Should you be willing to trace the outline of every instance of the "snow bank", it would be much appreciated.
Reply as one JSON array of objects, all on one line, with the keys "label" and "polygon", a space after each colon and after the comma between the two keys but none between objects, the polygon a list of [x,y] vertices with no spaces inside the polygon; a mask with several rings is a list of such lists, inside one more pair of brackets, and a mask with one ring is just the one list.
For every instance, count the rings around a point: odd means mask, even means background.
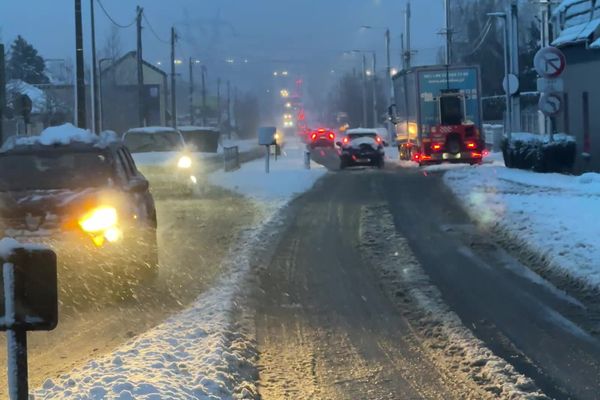
[{"label": "snow bank", "polygon": [[106,131],[99,135],[94,134],[88,130],[81,129],[69,123],[44,129],[40,135],[36,136],[13,136],[9,138],[2,149],[4,151],[9,150],[17,146],[29,146],[38,144],[46,146],[57,145],[68,145],[72,143],[77,143],[92,144],[99,147],[106,146],[112,142],[119,140],[114,132]]},{"label": "snow bank", "polygon": [[270,174],[265,174],[265,158],[256,160],[243,164],[240,170],[232,173],[218,172],[213,174],[208,178],[211,183],[245,195],[259,202],[278,202],[285,201],[298,194],[310,189],[318,179],[326,173],[326,168],[311,162],[311,170],[305,169],[304,164],[304,152],[303,147],[294,141],[287,144],[277,162],[272,155],[270,166]]},{"label": "snow bank", "polygon": [[542,174],[526,171],[508,169],[497,165],[475,169],[467,168],[450,171],[444,177],[446,183],[464,204],[473,217],[481,223],[500,229],[542,256],[552,271],[568,278],[573,278],[600,289],[600,246],[597,239],[600,235],[600,225],[594,222],[600,220],[600,174],[590,173],[578,177],[558,174]]}]

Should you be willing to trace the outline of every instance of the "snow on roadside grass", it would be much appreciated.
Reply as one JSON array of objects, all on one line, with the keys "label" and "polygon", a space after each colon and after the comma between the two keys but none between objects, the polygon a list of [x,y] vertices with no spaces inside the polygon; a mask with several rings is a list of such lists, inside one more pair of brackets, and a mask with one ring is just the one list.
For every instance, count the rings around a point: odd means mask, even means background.
[{"label": "snow on roadside grass", "polygon": [[243,164],[240,169],[234,173],[228,173],[220,171],[210,175],[208,182],[242,194],[260,203],[275,203],[286,202],[289,198],[308,190],[313,186],[316,180],[323,176],[326,172],[325,168],[313,162],[310,170],[304,168],[304,149],[299,143],[291,142],[284,147],[282,155],[276,161],[272,155],[269,174],[265,174],[265,162],[264,158],[259,159]]},{"label": "snow on roadside grass", "polygon": [[579,281],[596,288],[600,288],[600,248],[597,239],[600,235],[600,225],[594,222],[600,220],[600,174],[591,173],[580,176],[571,176],[556,174],[543,174],[520,170],[508,169],[498,165],[478,168],[465,168],[447,172],[444,179],[447,184],[464,204],[468,212],[479,222],[498,229],[542,256],[548,267],[562,275]]},{"label": "snow on roadside grass", "polygon": [[131,340],[114,351],[56,379],[48,379],[36,393],[36,399],[138,399],[142,400],[173,399],[257,399],[258,394],[255,384],[257,377],[255,362],[257,356],[254,341],[237,318],[240,306],[244,301],[243,295],[254,253],[271,240],[276,233],[279,222],[278,211],[296,195],[310,188],[324,172],[302,170],[302,151],[290,152],[275,171],[275,182],[285,182],[274,190],[254,184],[240,186],[239,182],[251,181],[260,171],[258,164],[227,174],[227,179],[213,178],[214,183],[227,187],[236,181],[237,191],[255,199],[269,199],[262,207],[264,214],[263,223],[245,230],[230,251],[222,269],[227,272],[215,286],[203,294],[186,310],[173,316],[155,328]]}]

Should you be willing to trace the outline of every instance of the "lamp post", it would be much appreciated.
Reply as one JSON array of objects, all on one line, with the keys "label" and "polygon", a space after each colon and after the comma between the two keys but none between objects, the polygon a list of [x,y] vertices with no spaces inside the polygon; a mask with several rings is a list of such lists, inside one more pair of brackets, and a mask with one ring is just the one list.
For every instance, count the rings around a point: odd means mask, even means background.
[{"label": "lamp post", "polygon": [[[504,19],[504,56],[505,72],[505,76],[508,82],[508,77],[510,70],[509,47],[509,26],[508,21],[507,14],[503,12],[495,12],[486,14],[490,17],[494,17]],[[508,86],[505,91],[506,111],[505,132],[510,142],[512,130],[512,104],[510,91]]]}]

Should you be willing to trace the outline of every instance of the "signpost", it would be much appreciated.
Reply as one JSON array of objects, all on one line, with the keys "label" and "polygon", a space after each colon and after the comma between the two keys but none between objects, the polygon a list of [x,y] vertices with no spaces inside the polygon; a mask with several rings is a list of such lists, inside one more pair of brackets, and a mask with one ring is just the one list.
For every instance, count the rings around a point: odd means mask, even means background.
[{"label": "signpost", "polygon": [[270,147],[277,144],[276,135],[276,127],[260,127],[258,133],[258,137],[259,145],[265,146],[266,150],[265,167],[265,172],[268,174],[270,171]]},{"label": "signpost", "polygon": [[541,94],[538,106],[540,111],[547,117],[546,123],[550,141],[553,141],[553,131],[552,122],[548,117],[552,117],[559,113],[562,107],[562,93],[564,89],[564,82],[560,78],[566,67],[566,59],[563,53],[558,49],[554,47],[544,47],[537,52],[534,58],[534,66],[537,72],[542,77],[537,81],[538,90]]},{"label": "signpost", "polygon": [[504,92],[512,96],[519,92],[519,81],[517,76],[513,74],[508,74],[503,80],[502,84]]},{"label": "signpost", "polygon": [[0,276],[0,330],[7,332],[7,359],[9,395],[10,400],[28,400],[27,336],[27,331],[44,331],[53,330],[58,324],[58,314],[57,265],[55,253],[50,250],[42,248],[26,248],[19,245],[16,241],[9,239],[3,239],[0,243],[0,261],[2,265],[2,272]]}]

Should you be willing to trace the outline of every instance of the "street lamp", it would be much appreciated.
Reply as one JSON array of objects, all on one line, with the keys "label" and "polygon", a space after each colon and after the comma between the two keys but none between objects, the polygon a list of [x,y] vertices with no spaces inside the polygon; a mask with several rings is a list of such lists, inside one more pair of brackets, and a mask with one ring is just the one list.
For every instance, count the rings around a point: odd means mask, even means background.
[{"label": "street lamp", "polygon": [[505,88],[506,112],[505,131],[507,135],[507,138],[510,142],[512,131],[512,104],[510,90],[508,83],[508,77],[510,69],[509,50],[509,27],[507,15],[505,12],[494,12],[492,13],[487,13],[488,17],[500,18],[504,20],[504,53],[505,75],[507,82],[507,88]]},{"label": "street lamp", "polygon": [[385,31],[384,35],[385,41],[386,54],[387,68],[387,82],[389,90],[389,97],[390,105],[394,103],[395,97],[393,82],[392,77],[396,73],[392,73],[391,60],[391,35],[389,27],[376,27],[369,25],[363,25],[359,28],[363,30],[368,30],[379,29]]}]

